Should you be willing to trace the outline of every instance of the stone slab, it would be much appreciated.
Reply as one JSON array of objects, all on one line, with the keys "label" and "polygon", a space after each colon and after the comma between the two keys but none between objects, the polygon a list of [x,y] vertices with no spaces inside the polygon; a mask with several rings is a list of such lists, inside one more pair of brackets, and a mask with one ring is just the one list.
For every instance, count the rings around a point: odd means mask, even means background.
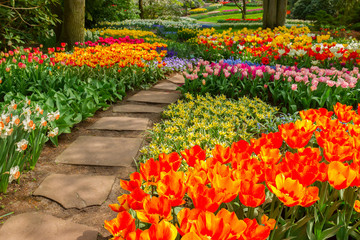
[{"label": "stone slab", "polygon": [[176,84],[185,84],[185,80],[183,76],[184,75],[177,74],[172,77],[167,80],[170,81]]},{"label": "stone slab", "polygon": [[179,86],[179,85],[169,82],[163,82],[161,83],[160,83],[154,86],[153,88],[155,89],[166,90],[171,91],[175,91]]},{"label": "stone slab", "polygon": [[118,105],[113,107],[113,112],[118,113],[161,113],[164,109],[161,107],[148,105],[132,104],[126,104],[122,105]]},{"label": "stone slab", "polygon": [[141,145],[143,140],[142,138],[117,138],[111,137],[89,136],[80,136],[64,151],[56,158],[55,162],[60,163],[79,165],[111,166],[122,167],[131,167]]},{"label": "stone slab", "polygon": [[143,118],[123,117],[104,117],[100,119],[96,122],[96,123],[89,127],[87,128],[89,129],[106,130],[114,130],[118,131],[125,130],[130,130],[128,131],[135,130],[133,131],[140,130],[140,131],[147,130],[149,123],[149,119],[147,118]]},{"label": "stone slab", "polygon": [[180,97],[180,94],[172,92],[166,92],[152,91],[146,90],[148,91],[141,91],[138,93],[132,96],[127,100],[132,101],[141,102],[156,103],[166,103],[168,104],[176,102]]},{"label": "stone slab", "polygon": [[98,232],[92,228],[85,225],[74,223],[68,220],[64,220],[53,216],[42,213],[36,212],[32,212],[28,213],[25,213],[14,216],[8,219],[0,230],[0,239],[5,240],[18,240],[22,239],[27,240],[47,240],[51,239],[62,240],[96,240],[97,238]]},{"label": "stone slab", "polygon": [[45,178],[45,179],[36,190],[33,195],[38,195],[46,197],[55,201],[61,204],[65,208],[76,208],[81,209],[89,206],[100,205],[106,200],[111,190],[113,184],[115,180],[115,176],[97,176],[75,175],[53,174]]}]

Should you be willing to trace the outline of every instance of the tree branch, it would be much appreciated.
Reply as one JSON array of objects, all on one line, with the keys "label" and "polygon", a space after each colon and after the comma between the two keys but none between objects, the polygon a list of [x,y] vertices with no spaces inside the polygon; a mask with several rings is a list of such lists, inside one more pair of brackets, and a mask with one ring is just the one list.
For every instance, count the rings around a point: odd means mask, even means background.
[{"label": "tree branch", "polygon": [[27,8],[19,7],[13,7],[5,5],[0,3],[0,6],[3,7],[12,9],[17,10],[25,10],[36,9],[40,7],[40,6],[31,7]]}]

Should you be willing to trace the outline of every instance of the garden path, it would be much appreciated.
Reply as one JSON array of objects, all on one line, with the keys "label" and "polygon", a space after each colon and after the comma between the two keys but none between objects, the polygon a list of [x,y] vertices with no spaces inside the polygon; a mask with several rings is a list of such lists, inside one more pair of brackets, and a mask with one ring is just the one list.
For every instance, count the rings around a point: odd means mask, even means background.
[{"label": "garden path", "polygon": [[[154,123],[154,114],[156,119],[160,119],[160,114],[167,105],[177,101],[180,95],[175,89],[185,81],[181,75],[176,75],[166,80],[162,81],[149,90],[144,90],[124,99],[121,103],[112,107],[112,115],[101,118],[88,128],[90,135],[80,136],[55,158],[55,162],[62,165],[65,169],[62,173],[51,171],[32,194],[41,198],[46,198],[53,204],[61,205],[64,210],[69,212],[65,216],[59,217],[50,211],[31,211],[15,215],[9,218],[0,229],[0,239],[15,240],[19,239],[34,240],[50,239],[63,240],[92,240],[107,239],[100,235],[109,235],[103,228],[101,218],[104,212],[108,221],[117,215],[108,208],[108,203],[115,203],[116,197],[124,193],[119,187],[119,179],[129,178],[129,173],[136,170],[135,160],[139,153],[139,149],[147,142],[145,131]],[[68,165],[76,166],[75,171],[65,172]],[[93,167],[92,173],[80,169],[89,167]],[[96,218],[98,221],[82,221],[87,218]],[[115,132],[120,133],[110,136],[104,132]]]}]

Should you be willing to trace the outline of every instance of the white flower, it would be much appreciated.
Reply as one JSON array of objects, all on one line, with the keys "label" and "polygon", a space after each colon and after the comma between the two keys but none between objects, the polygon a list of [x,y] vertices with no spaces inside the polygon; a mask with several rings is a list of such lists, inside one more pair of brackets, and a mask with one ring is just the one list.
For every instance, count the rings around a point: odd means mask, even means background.
[{"label": "white flower", "polygon": [[279,55],[281,55],[285,54],[286,51],[282,49],[279,49],[278,51]]},{"label": "white flower", "polygon": [[17,147],[16,151],[21,152],[27,149],[28,143],[28,141],[26,139],[22,139],[22,140],[17,143],[16,142]]},{"label": "white flower", "polygon": [[318,65],[319,63],[319,61],[318,60],[314,60],[310,62],[313,64],[311,65]]},{"label": "white flower", "polygon": [[18,179],[20,175],[19,166],[15,166],[10,169],[9,183],[10,183],[14,180]]},{"label": "white flower", "polygon": [[48,133],[48,137],[53,137],[57,135],[58,135],[58,131],[59,131],[58,127],[55,128],[51,131]]}]

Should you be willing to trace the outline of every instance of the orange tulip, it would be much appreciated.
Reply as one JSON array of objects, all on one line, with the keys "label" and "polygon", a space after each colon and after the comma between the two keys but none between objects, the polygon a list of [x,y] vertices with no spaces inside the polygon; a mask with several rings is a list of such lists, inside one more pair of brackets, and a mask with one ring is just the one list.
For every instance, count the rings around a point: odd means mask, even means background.
[{"label": "orange tulip", "polygon": [[207,159],[206,158],[206,151],[201,148],[200,146],[196,145],[190,149],[187,149],[181,152],[182,157],[183,157],[189,166],[192,167],[195,165],[196,161],[203,160]]},{"label": "orange tulip", "polygon": [[355,112],[356,111],[352,110],[352,106],[350,106],[344,105],[338,102],[334,107],[334,112],[340,121],[344,123],[350,122],[352,119],[353,114],[355,114]]},{"label": "orange tulip", "polygon": [[233,239],[235,236],[235,239],[238,239],[243,233],[246,229],[247,227],[246,223],[242,220],[239,220],[234,211],[230,213],[230,212],[224,208],[223,208],[217,213],[216,217],[223,219],[225,224],[228,224],[230,227],[230,232],[229,239]]},{"label": "orange tulip", "polygon": [[124,195],[119,196],[117,199],[120,204],[109,204],[109,206],[112,210],[113,211],[117,212],[128,211],[130,208],[129,203],[128,205],[127,199],[128,195],[126,194],[122,194]]},{"label": "orange tulip", "polygon": [[280,150],[276,148],[269,148],[261,147],[260,153],[259,156],[262,161],[266,164],[270,164],[270,165],[278,163],[281,158]]},{"label": "orange tulip", "polygon": [[345,131],[347,130],[347,126],[340,123],[338,119],[332,119],[328,117],[324,116],[320,116],[316,121],[318,128],[324,131],[328,130],[330,131],[334,131],[335,129],[339,130],[343,130]]},{"label": "orange tulip", "polygon": [[168,222],[168,221],[163,220],[158,224],[154,224],[148,229],[143,231],[140,236],[140,240],[175,240],[177,237],[178,232],[177,231],[175,226]]},{"label": "orange tulip", "polygon": [[140,229],[136,229],[136,231],[132,232],[129,233],[126,239],[127,240],[144,240],[146,239],[141,239],[141,233],[144,232]]},{"label": "orange tulip", "polygon": [[304,120],[306,119],[311,121],[314,122],[320,117],[322,116],[331,117],[333,114],[333,112],[328,110],[324,108],[318,108],[320,109],[315,109],[303,110],[299,112],[300,117]]},{"label": "orange tulip", "polygon": [[282,137],[287,144],[292,148],[301,148],[305,147],[311,138],[313,134],[317,127],[309,120],[305,120],[299,121],[299,120],[294,123],[283,124],[279,126],[278,127]]},{"label": "orange tulip", "polygon": [[353,146],[351,142],[348,142],[343,144],[339,144],[328,141],[325,141],[323,154],[324,154],[325,159],[329,162],[338,161],[342,162],[351,160],[353,158],[354,150]]},{"label": "orange tulip", "polygon": [[129,233],[135,231],[135,219],[128,212],[124,211],[118,214],[116,218],[109,221],[105,221],[104,224],[105,229],[106,229],[114,236],[113,240],[121,240],[126,239]]},{"label": "orange tulip", "polygon": [[184,204],[185,202],[183,199],[187,189],[184,183],[184,172],[176,172],[172,170],[164,176],[162,176],[162,179],[158,182],[157,191],[160,196],[164,196],[168,198],[170,201],[172,207],[178,206]]},{"label": "orange tulip", "polygon": [[259,183],[264,181],[264,169],[262,164],[258,159],[254,158],[250,158],[250,159],[242,161],[240,161],[234,166],[233,167],[233,177],[234,179],[247,180],[252,181],[256,183]]},{"label": "orange tulip", "polygon": [[210,169],[208,173],[208,177],[211,183],[211,186],[218,192],[222,192],[224,196],[223,202],[226,202],[224,203],[230,202],[235,199],[239,192],[240,182],[240,180],[235,180],[231,178],[231,174],[230,169],[228,166],[224,165],[219,162],[217,162],[214,167],[214,169]]},{"label": "orange tulip", "polygon": [[163,153],[159,155],[160,169],[161,171],[165,172],[169,172],[170,170],[171,169],[175,171],[177,171],[179,168],[181,164],[181,159],[178,153],[174,152],[173,153],[167,154]]},{"label": "orange tulip", "polygon": [[261,147],[270,148],[279,148],[282,146],[283,140],[283,139],[280,132],[274,132],[276,133],[273,133],[265,134],[263,132],[261,138],[256,139],[252,139],[250,140],[251,144],[251,146],[256,154],[258,155],[260,153]]},{"label": "orange tulip", "polygon": [[354,206],[354,210],[359,213],[360,213],[360,201],[359,200],[355,200]]},{"label": "orange tulip", "polygon": [[328,171],[328,180],[331,186],[338,190],[344,189],[350,186],[356,177],[357,175],[355,171],[348,165],[338,161],[334,161],[329,164]]},{"label": "orange tulip", "polygon": [[318,196],[319,190],[317,187],[314,187],[310,186],[312,187],[307,187],[306,190],[305,195],[300,204],[303,207],[309,207],[314,204],[314,203],[320,199]]},{"label": "orange tulip", "polygon": [[143,209],[143,200],[150,195],[146,193],[140,188],[138,188],[134,190],[128,195],[127,196],[127,202],[132,209],[135,210],[139,210]]},{"label": "orange tulip", "polygon": [[198,235],[194,232],[190,232],[186,234],[180,239],[183,240],[201,240],[203,239],[198,236],[200,235]]},{"label": "orange tulip", "polygon": [[240,236],[239,240],[247,240],[252,239],[261,240],[265,240],[269,237],[270,233],[270,227],[266,226],[259,225],[255,219],[250,220],[252,219],[245,218],[244,221],[247,225],[247,227],[245,231],[241,237]]},{"label": "orange tulip", "polygon": [[224,147],[220,145],[216,145],[213,149],[212,151],[213,157],[213,163],[219,162],[223,164],[229,163],[231,159],[231,151],[230,147]]},{"label": "orange tulip", "polygon": [[330,130],[329,129],[318,132],[315,132],[316,139],[319,146],[324,148],[325,142],[328,141],[335,143],[337,143],[341,145],[345,143],[345,142],[349,142],[351,141],[351,137],[348,134],[344,129],[338,129],[334,128]]},{"label": "orange tulip", "polygon": [[143,163],[140,163],[140,173],[143,179],[150,185],[156,185],[159,180],[160,176],[160,162],[158,161],[156,161],[152,158]]},{"label": "orange tulip", "polygon": [[287,206],[290,207],[297,205],[301,203],[306,191],[305,187],[296,180],[290,179],[292,178],[287,178],[282,174],[278,174],[275,179],[275,186],[270,184],[268,184],[269,188],[279,199],[281,201]]},{"label": "orange tulip", "polygon": [[143,201],[143,210],[137,210],[137,216],[139,220],[145,222],[155,224],[159,223],[162,220],[170,220],[172,219],[171,212],[171,204],[169,199],[165,197],[162,196],[158,197],[153,197],[147,196]]},{"label": "orange tulip", "polygon": [[178,231],[182,236],[190,232],[190,231],[195,225],[195,223],[198,218],[198,217],[201,212],[201,210],[196,208],[192,209],[186,208],[182,208],[177,215],[177,219],[179,223]]},{"label": "orange tulip", "polygon": [[142,178],[139,172],[135,172],[130,175],[130,181],[120,180],[120,184],[122,188],[126,190],[131,192],[132,191],[137,188],[139,188],[142,184]]},{"label": "orange tulip", "polygon": [[215,216],[214,213],[205,211],[200,213],[197,220],[195,224],[195,232],[203,239],[211,239],[226,240],[228,237],[230,233],[230,229],[231,229],[229,224],[225,224],[224,220]]},{"label": "orange tulip", "polygon": [[252,154],[253,150],[250,144],[244,140],[240,140],[240,141],[232,143],[231,150],[232,154],[241,153],[246,153],[250,155]]},{"label": "orange tulip", "polygon": [[261,218],[261,224],[270,228],[270,230],[273,230],[274,229],[276,224],[276,220],[274,219],[269,219],[268,216],[264,215]]},{"label": "orange tulip", "polygon": [[214,212],[218,209],[224,198],[224,194],[221,192],[216,191],[215,188],[208,188],[207,186],[200,184],[197,185],[193,187],[190,186],[188,192],[189,197],[191,198],[196,209],[197,208],[205,211]]},{"label": "orange tulip", "polygon": [[262,184],[257,184],[251,181],[242,181],[240,187],[240,189],[239,198],[242,204],[249,207],[257,207],[263,203],[264,203],[265,199],[265,186]]}]

